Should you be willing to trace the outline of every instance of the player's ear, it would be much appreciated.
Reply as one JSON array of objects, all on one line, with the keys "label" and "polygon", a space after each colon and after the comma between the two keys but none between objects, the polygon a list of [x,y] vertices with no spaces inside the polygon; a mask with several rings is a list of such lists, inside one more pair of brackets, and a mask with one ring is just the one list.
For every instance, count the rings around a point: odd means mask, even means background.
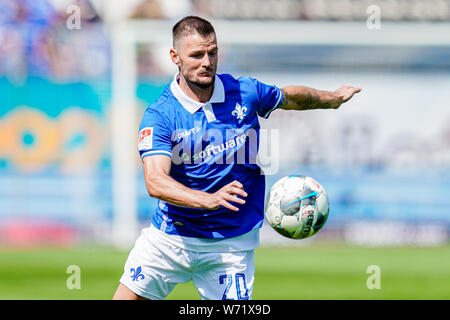
[{"label": "player's ear", "polygon": [[179,66],[180,64],[180,60],[177,50],[175,48],[171,48],[169,52],[171,59],[175,65]]}]

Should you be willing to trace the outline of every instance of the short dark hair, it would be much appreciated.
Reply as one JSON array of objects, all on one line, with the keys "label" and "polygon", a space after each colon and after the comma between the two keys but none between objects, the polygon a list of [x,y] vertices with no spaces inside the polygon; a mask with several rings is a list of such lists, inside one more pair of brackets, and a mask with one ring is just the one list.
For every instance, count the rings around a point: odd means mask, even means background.
[{"label": "short dark hair", "polygon": [[205,37],[215,32],[214,28],[210,22],[204,19],[197,16],[187,16],[179,21],[173,26],[172,30],[173,42],[182,36],[190,35],[196,33],[196,32]]}]

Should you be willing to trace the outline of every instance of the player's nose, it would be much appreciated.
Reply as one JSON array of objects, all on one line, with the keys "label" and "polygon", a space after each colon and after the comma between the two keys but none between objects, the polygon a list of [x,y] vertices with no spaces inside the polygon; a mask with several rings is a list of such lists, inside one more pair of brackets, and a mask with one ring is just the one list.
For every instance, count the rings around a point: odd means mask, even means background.
[{"label": "player's nose", "polygon": [[207,54],[206,53],[202,61],[202,67],[204,67],[208,69],[212,66],[213,63],[210,56]]}]

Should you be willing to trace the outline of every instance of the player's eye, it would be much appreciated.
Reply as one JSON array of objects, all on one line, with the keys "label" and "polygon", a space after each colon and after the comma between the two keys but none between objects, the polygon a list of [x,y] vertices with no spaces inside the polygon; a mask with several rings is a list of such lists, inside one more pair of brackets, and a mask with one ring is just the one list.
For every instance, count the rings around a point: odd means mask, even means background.
[{"label": "player's eye", "polygon": [[202,58],[203,57],[203,53],[194,53],[190,56],[196,59]]}]

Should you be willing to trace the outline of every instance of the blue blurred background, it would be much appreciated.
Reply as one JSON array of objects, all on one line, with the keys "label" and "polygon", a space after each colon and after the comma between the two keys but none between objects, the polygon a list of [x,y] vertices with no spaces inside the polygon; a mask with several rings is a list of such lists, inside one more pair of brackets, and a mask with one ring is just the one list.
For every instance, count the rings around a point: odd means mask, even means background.
[{"label": "blue blurred background", "polygon": [[[317,237],[301,242],[284,239],[264,225],[262,232],[262,244],[304,244],[310,241],[339,240],[361,245],[440,245],[448,242],[450,221],[450,10],[450,1],[310,1],[292,0],[226,1],[214,0],[156,1],[94,1],[0,0],[0,243],[6,245],[72,245],[86,242],[111,243],[115,213],[113,185],[113,132],[121,132],[112,120],[112,101],[114,94],[114,47],[112,43],[118,25],[125,22],[134,32],[148,35],[133,43],[136,108],[129,111],[137,114],[134,134],[146,106],[157,98],[176,71],[169,59],[170,38],[160,44],[155,39],[161,29],[170,34],[170,28],[178,19],[190,14],[206,17],[216,25],[220,51],[219,71],[239,75],[250,75],[264,82],[277,85],[303,85],[332,91],[342,85],[357,85],[364,91],[337,111],[275,111],[268,120],[261,119],[262,128],[279,132],[276,152],[270,152],[270,161],[277,164],[277,170],[267,175],[267,189],[279,178],[293,173],[312,176],[326,188],[330,202],[330,216],[326,226]],[[137,219],[138,227],[149,225],[156,203],[147,193],[136,149],[136,188],[136,212],[130,212],[130,219]],[[239,41],[240,36],[223,27],[227,23],[250,28],[257,42]],[[371,5],[378,5],[381,11],[381,29],[369,29],[370,15],[366,9]],[[280,37],[265,34],[256,27],[260,23],[280,31]],[[262,151],[272,146],[262,141]],[[222,44],[221,39],[235,38]]]}]

